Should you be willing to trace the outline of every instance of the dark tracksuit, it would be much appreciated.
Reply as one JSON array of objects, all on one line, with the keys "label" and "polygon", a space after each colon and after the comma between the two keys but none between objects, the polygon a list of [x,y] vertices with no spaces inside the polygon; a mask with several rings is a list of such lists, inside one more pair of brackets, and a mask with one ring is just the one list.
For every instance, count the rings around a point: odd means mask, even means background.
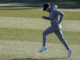
[{"label": "dark tracksuit", "polygon": [[[54,32],[62,43],[65,47],[68,51],[69,49],[67,42],[64,40],[64,38],[62,34],[61,28],[59,26],[56,22],[59,21],[60,24],[62,20],[64,15],[63,13],[57,10],[52,7],[51,8],[49,13],[49,17],[46,17],[47,20],[50,20],[51,26],[44,31],[43,34],[43,46],[47,45],[46,44],[46,39],[47,35]],[[59,16],[60,14],[60,18]]]}]

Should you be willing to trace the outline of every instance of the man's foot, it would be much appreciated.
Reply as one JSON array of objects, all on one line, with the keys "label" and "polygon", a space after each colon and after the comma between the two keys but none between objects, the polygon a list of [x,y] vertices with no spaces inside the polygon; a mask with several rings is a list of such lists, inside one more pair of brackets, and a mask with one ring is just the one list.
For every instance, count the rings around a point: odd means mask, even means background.
[{"label": "man's foot", "polygon": [[69,49],[68,52],[68,57],[70,57],[72,52],[73,51]]},{"label": "man's foot", "polygon": [[44,45],[40,50],[39,52],[42,52],[47,49],[46,48]]}]

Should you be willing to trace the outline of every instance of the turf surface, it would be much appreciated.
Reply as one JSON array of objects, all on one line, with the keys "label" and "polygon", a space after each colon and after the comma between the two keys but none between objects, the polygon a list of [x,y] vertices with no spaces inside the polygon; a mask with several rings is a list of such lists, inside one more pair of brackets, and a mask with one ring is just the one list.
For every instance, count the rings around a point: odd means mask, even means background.
[{"label": "turf surface", "polygon": [[[68,43],[73,52],[71,57],[69,58],[67,58],[67,52],[63,45],[62,45],[58,39],[55,34],[52,34],[48,35],[47,42],[47,50],[42,53],[40,53],[38,52],[42,45],[42,33],[49,25],[50,27],[50,25],[49,21],[46,21],[42,19],[41,18],[42,15],[46,15],[46,12],[42,12],[42,10],[40,9],[34,9],[30,10],[0,10],[0,60],[80,60],[80,26],[79,28],[80,24],[79,25],[80,21],[80,17],[79,19],[80,14],[78,13],[80,13],[79,9],[77,10],[71,10],[59,9],[65,13],[65,17],[62,23],[62,28],[64,29],[62,29],[64,37]],[[68,14],[69,13],[71,14]]]}]

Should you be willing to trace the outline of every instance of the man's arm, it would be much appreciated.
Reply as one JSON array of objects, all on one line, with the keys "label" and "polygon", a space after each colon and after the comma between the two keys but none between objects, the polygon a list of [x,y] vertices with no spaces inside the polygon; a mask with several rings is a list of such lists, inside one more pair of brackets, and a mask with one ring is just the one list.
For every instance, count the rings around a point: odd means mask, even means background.
[{"label": "man's arm", "polygon": [[43,16],[41,17],[44,19],[49,20],[49,17]]},{"label": "man's arm", "polygon": [[53,12],[57,14],[61,16],[60,17],[58,23],[62,23],[61,22],[64,16],[64,13],[61,12],[57,10],[56,10]]}]

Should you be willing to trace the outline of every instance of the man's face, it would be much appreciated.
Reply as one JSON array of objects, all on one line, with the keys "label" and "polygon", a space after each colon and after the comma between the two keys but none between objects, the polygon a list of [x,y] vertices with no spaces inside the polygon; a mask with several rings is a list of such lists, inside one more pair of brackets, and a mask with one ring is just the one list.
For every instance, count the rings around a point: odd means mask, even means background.
[{"label": "man's face", "polygon": [[50,7],[51,6],[47,7],[45,11],[50,12]]}]

